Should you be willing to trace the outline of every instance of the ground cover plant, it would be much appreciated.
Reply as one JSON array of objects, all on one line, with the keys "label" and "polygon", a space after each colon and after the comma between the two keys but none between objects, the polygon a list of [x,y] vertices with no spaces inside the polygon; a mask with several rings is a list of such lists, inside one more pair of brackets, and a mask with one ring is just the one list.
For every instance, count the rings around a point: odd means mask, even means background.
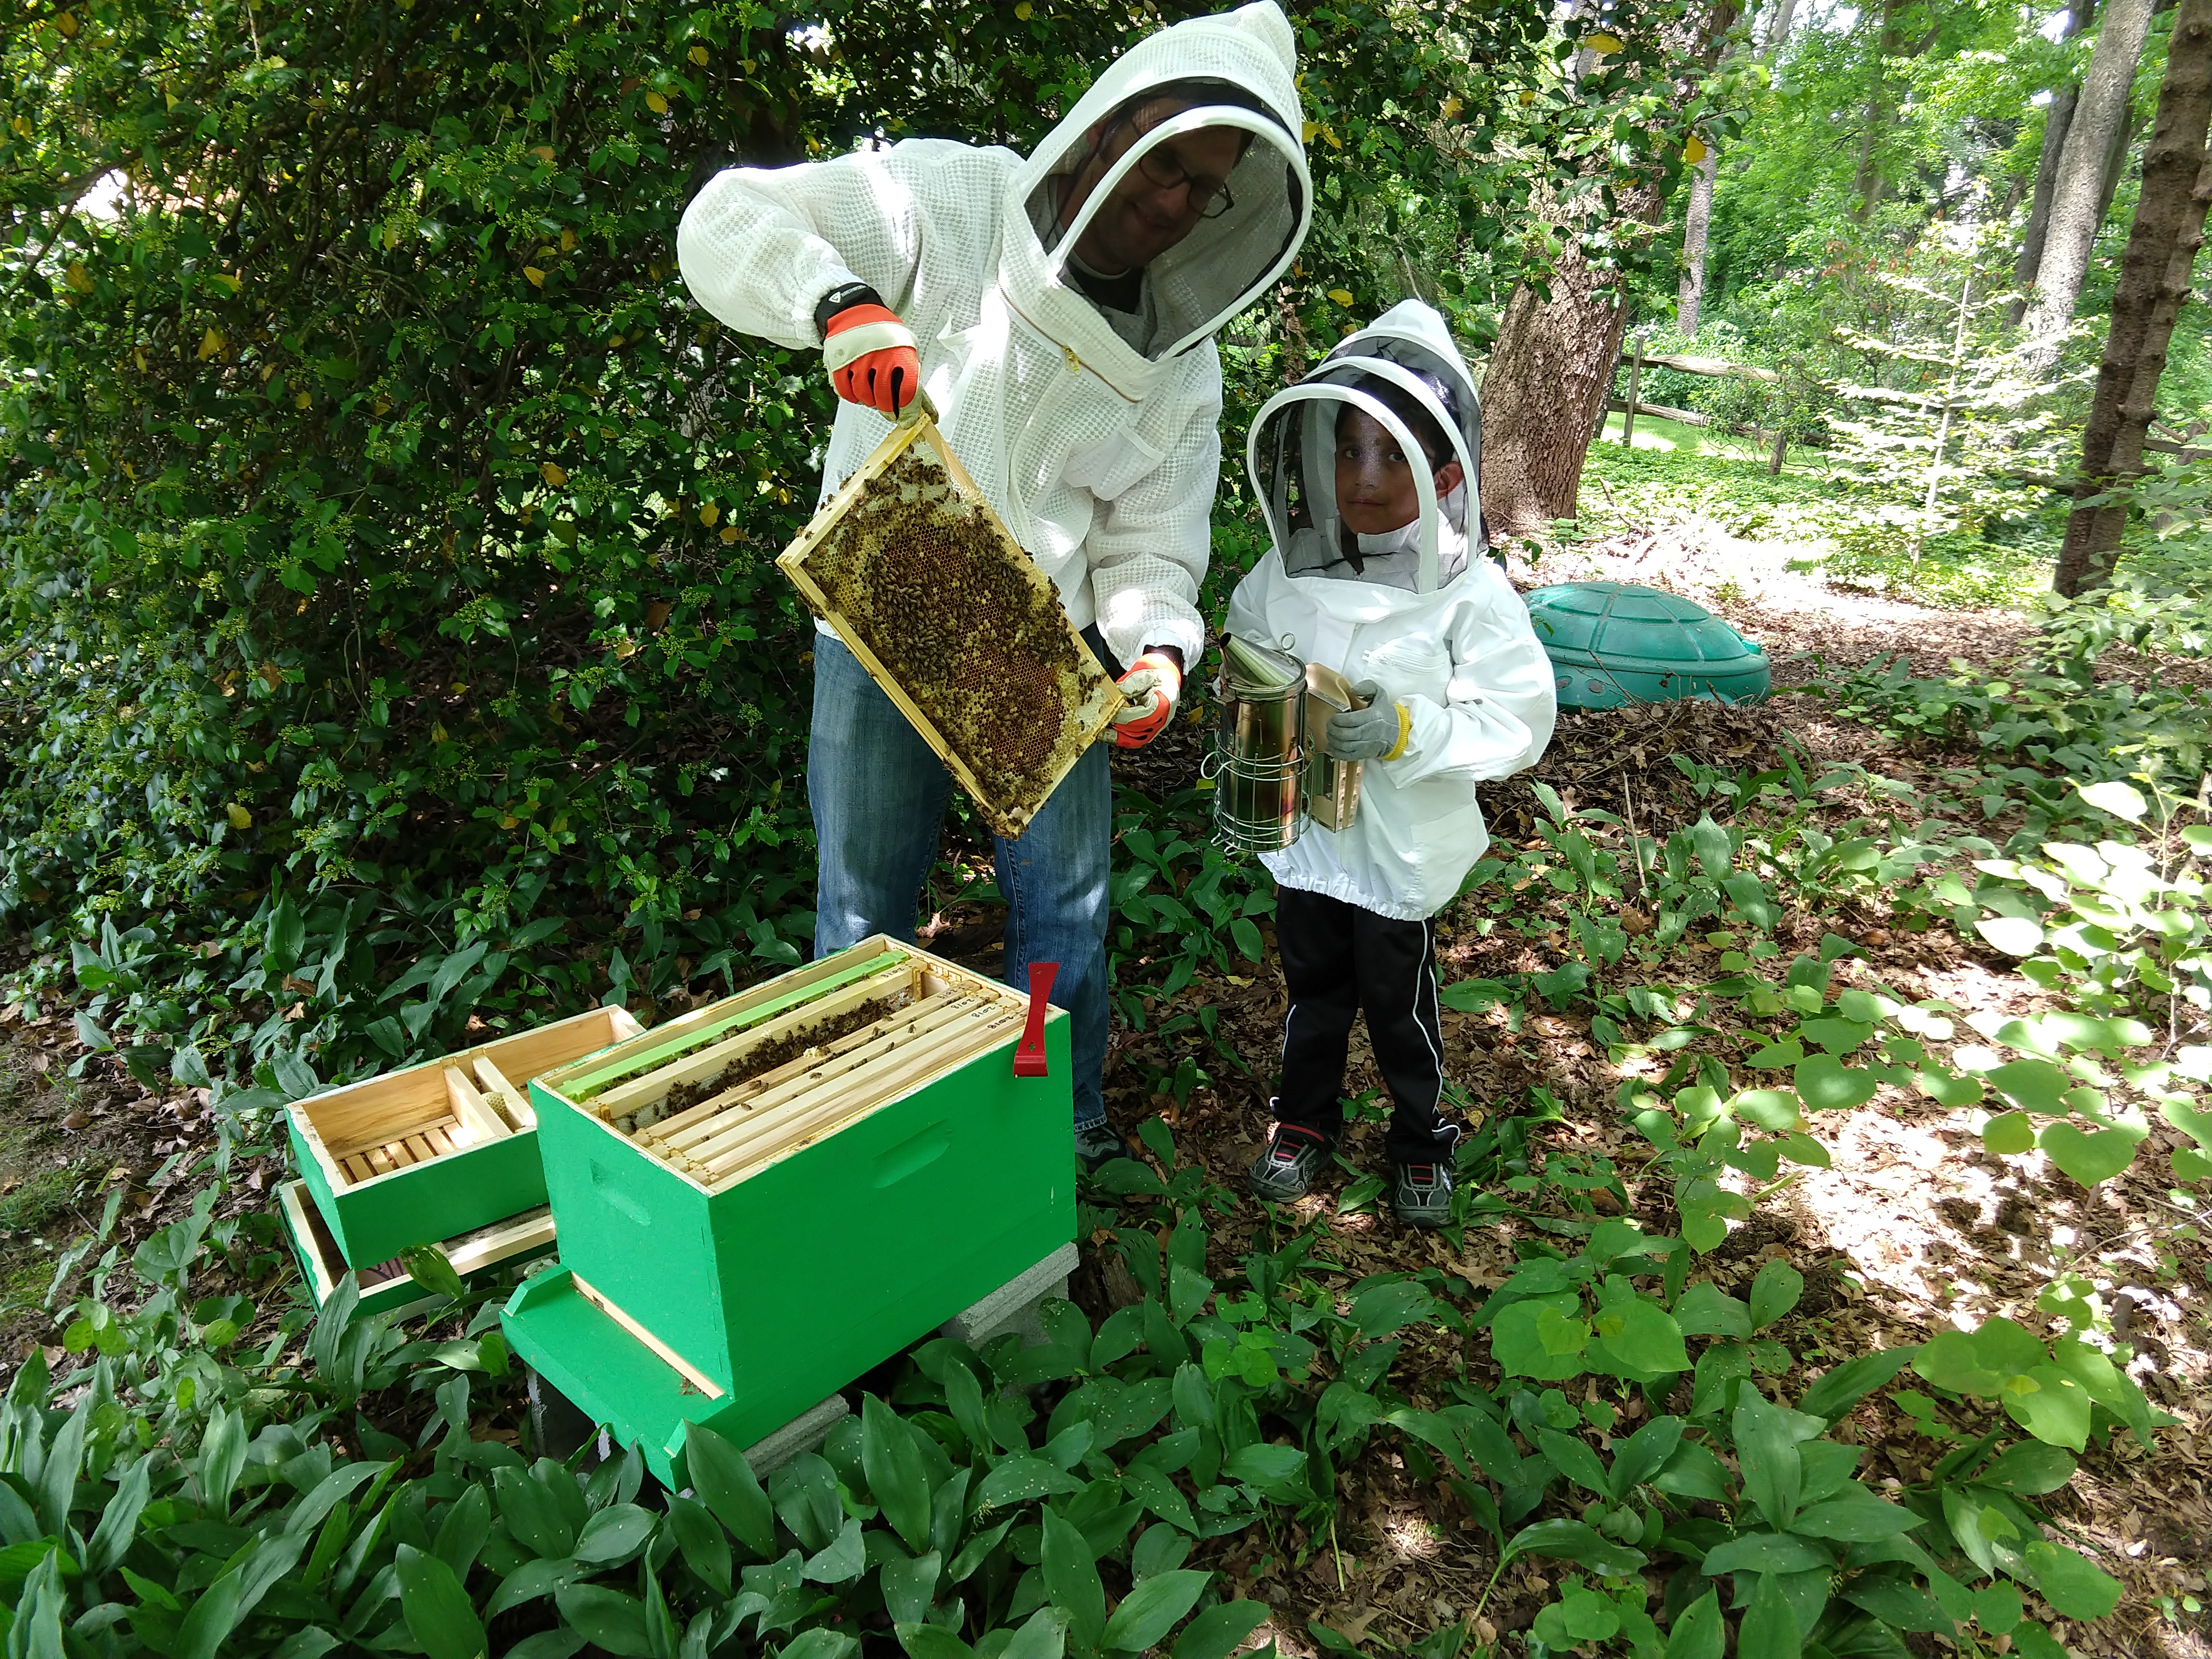
[{"label": "ground cover plant", "polygon": [[[1516,581],[1607,574],[1693,592],[1771,647],[1774,701],[1569,714],[1533,775],[1485,787],[1491,853],[1441,924],[1461,1184],[1441,1237],[1396,1229],[1376,1164],[1386,1102],[1362,1048],[1338,1167],[1299,1205],[1262,1209],[1237,1184],[1263,1131],[1282,1015],[1267,878],[1210,837],[1202,673],[1169,734],[1116,765],[1109,1104],[1142,1149],[1083,1193],[1080,1271],[1036,1347],[927,1341],[854,1382],[855,1415],[767,1481],[702,1437],[689,1494],[657,1490],[636,1458],[540,1446],[496,1314],[511,1285],[411,1261],[440,1300],[406,1321],[306,1304],[275,1215],[283,1102],[605,1000],[654,1023],[800,961],[811,944],[806,617],[766,563],[808,515],[828,403],[812,357],[731,337],[689,306],[672,251],[687,175],[922,132],[1025,144],[1130,37],[1181,9],[1092,2],[913,8],[581,5],[556,18],[406,3],[200,9],[40,0],[0,42],[0,1635],[9,1656],[756,1654],[798,1659],[1636,1655],[2203,1654],[2211,1522],[2205,1206],[2212,1158],[2203,464],[2174,448],[2141,481],[2115,589],[2040,605],[2109,273],[2093,268],[2070,355],[2017,406],[1976,378],[2011,349],[2007,288],[2051,107],[2083,51],[2029,12],[1946,14],[1917,47],[1899,10],[1619,7],[1547,30],[1541,10],[1295,3],[1319,215],[1291,278],[1224,337],[1225,469],[1206,614],[1264,550],[1234,465],[1248,413],[1358,319],[1411,294],[1438,304],[1479,358],[1540,291],[1603,313],[1577,349],[1621,339],[1771,368],[1777,382],[1647,369],[1640,395],[1710,416],[1591,448],[1574,512],[1516,549]],[[927,943],[988,969],[1004,922],[976,817],[956,804],[925,908]],[[1668,216],[1720,146],[1705,327],[1669,336]],[[2186,311],[2159,395],[2163,442],[2201,440],[2203,332]],[[1949,384],[1981,400],[1953,446]]]}]

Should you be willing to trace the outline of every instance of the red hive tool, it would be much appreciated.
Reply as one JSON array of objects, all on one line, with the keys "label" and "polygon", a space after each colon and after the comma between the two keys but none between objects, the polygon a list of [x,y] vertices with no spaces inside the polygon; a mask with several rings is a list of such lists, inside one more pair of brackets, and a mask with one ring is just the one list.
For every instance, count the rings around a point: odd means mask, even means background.
[{"label": "red hive tool", "polygon": [[1026,1025],[1014,1055],[1012,1070],[1016,1077],[1043,1077],[1048,1075],[1044,1039],[1044,1027],[1050,992],[1058,969],[1058,963],[1047,962],[1030,964],[1030,999]]}]

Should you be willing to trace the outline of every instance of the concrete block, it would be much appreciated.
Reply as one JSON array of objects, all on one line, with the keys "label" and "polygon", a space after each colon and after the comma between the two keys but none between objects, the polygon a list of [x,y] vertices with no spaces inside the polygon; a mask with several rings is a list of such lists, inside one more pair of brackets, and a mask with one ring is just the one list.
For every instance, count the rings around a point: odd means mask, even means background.
[{"label": "concrete block", "polygon": [[747,1449],[744,1455],[757,1479],[764,1480],[802,1453],[814,1451],[821,1446],[831,1429],[851,1412],[842,1394],[834,1395]]},{"label": "concrete block", "polygon": [[1039,1345],[1045,1340],[1041,1321],[1041,1303],[1049,1297],[1066,1297],[1069,1278],[1079,1262],[1077,1247],[1072,1241],[940,1327],[940,1334],[977,1346],[1011,1330],[1021,1334],[1025,1346]]}]

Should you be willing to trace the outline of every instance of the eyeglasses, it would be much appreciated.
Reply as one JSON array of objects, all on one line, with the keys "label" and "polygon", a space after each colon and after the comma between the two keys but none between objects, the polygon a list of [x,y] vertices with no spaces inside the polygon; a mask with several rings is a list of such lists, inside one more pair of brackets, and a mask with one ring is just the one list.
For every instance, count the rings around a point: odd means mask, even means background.
[{"label": "eyeglasses", "polygon": [[[1192,176],[1164,146],[1146,152],[1137,160],[1136,170],[1146,182],[1163,191],[1186,186],[1188,205],[1200,219],[1217,220],[1234,208],[1234,198],[1224,181],[1208,181]],[[1151,128],[1128,121],[1139,137]]]}]

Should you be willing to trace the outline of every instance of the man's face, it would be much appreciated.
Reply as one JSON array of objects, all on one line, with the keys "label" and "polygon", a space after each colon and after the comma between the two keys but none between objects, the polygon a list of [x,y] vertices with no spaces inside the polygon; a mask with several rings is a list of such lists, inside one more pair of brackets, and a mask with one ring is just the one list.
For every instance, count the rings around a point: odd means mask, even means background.
[{"label": "man's face", "polygon": [[[1087,265],[1106,275],[1141,268],[1189,235],[1239,160],[1248,135],[1236,128],[1202,128],[1168,141],[1153,149],[1115,185],[1080,238],[1075,252]],[[1077,217],[1095,186],[1151,129],[1189,106],[1179,100],[1164,100],[1140,107],[1106,132],[1094,158],[1073,176],[1061,214],[1064,222]]]}]

